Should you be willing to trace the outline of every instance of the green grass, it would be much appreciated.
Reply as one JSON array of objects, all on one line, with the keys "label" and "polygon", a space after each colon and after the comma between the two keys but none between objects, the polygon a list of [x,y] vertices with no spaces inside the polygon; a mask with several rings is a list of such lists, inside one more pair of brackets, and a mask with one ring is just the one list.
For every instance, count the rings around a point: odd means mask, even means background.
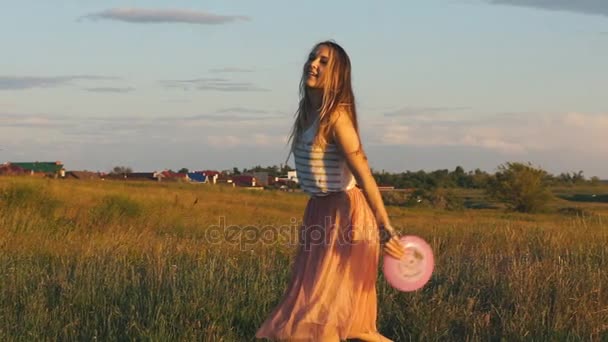
[{"label": "green grass", "polygon": [[[289,193],[249,191],[215,186],[191,186],[187,184],[44,180],[25,178],[0,178],[0,341],[63,340],[154,340],[251,341],[256,330],[279,299],[287,283],[294,249],[285,234],[264,243],[238,239],[239,229],[233,243],[221,238],[212,243],[209,233],[223,216],[227,225],[246,226],[284,225],[290,234],[296,231],[291,219],[301,220],[307,197]],[[395,225],[404,233],[419,235],[431,243],[436,255],[436,269],[429,284],[415,293],[400,293],[389,287],[380,272],[378,276],[379,314],[378,327],[383,334],[397,341],[524,340],[608,340],[608,205],[577,203],[579,208],[593,212],[593,216],[558,212],[533,215],[509,213],[499,210],[465,210],[453,212],[430,209],[388,208]],[[554,206],[569,208],[569,203],[557,201]]]}]

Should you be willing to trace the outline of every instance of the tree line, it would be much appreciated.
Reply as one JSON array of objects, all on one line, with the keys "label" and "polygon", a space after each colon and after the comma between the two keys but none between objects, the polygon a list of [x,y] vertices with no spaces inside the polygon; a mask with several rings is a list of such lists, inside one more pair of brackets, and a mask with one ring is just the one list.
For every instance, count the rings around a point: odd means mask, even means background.
[{"label": "tree line", "polygon": [[[457,166],[453,171],[446,169],[442,169],[429,172],[421,171],[412,172],[408,171],[399,173],[377,172],[373,172],[375,178],[378,184],[393,186],[396,188],[413,188],[430,190],[436,188],[458,188],[481,189],[487,188],[496,176],[505,171],[505,167],[520,165],[527,165],[522,163],[509,162],[498,167],[497,173],[493,174],[477,169],[466,172],[461,166]],[[556,176],[549,173],[539,168],[535,168],[543,171],[541,175],[543,182],[550,186],[587,185],[599,185],[601,181],[598,177],[585,178],[583,171],[562,173]],[[528,162],[528,166],[532,167]]]},{"label": "tree line", "polygon": [[[493,174],[477,169],[467,172],[459,165],[453,170],[444,169],[427,172],[422,170],[414,172],[410,171],[395,173],[371,171],[378,185],[415,189],[411,195],[396,194],[387,194],[383,196],[387,204],[408,205],[416,205],[423,201],[437,207],[449,209],[455,209],[463,206],[462,200],[453,194],[451,190],[456,188],[473,189],[481,189],[489,197],[503,203],[511,210],[522,212],[536,212],[544,210],[553,196],[549,189],[552,186],[593,185],[599,185],[602,181],[597,177],[586,178],[583,171],[553,175],[548,172],[529,163],[513,162],[508,162],[498,166],[497,171]],[[244,169],[242,172],[265,171],[272,176],[278,176],[286,174],[292,168],[282,165],[276,166],[266,167],[257,166],[250,169]],[[235,172],[241,172],[235,167]]]},{"label": "tree line", "polygon": [[[378,185],[392,186],[399,189],[404,188],[411,188],[429,190],[437,188],[452,188],[483,189],[487,188],[491,181],[497,175],[478,169],[466,171],[461,166],[457,166],[454,170],[442,169],[427,172],[423,170],[391,173],[391,172],[371,170]],[[592,185],[599,185],[601,182],[599,178],[594,176],[589,178],[585,176],[583,171],[561,173],[555,176],[543,170],[542,175],[543,181],[549,186]],[[277,177],[286,176],[288,171],[293,171],[293,168],[285,164],[265,166],[258,165],[248,168],[239,169],[238,167],[223,171],[224,173],[237,175],[255,172],[267,172],[270,177]],[[131,173],[132,168],[123,166],[117,166],[109,173]],[[505,165],[522,163],[508,163],[498,167],[498,174]],[[178,172],[188,172],[188,168],[181,167]]]}]

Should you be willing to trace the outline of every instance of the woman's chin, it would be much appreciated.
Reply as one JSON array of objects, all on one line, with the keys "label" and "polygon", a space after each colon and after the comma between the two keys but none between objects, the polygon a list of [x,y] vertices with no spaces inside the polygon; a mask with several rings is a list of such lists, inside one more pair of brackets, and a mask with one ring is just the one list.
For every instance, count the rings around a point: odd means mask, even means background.
[{"label": "woman's chin", "polygon": [[321,89],[323,88],[319,86],[316,82],[312,81],[308,81],[307,80],[306,85],[309,89]]}]

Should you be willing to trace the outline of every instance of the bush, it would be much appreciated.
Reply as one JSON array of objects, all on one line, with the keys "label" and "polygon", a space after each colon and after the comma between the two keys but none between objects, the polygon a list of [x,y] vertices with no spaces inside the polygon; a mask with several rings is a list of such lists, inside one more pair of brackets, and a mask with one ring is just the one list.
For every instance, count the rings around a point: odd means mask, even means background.
[{"label": "bush", "polygon": [[399,206],[407,206],[410,195],[408,193],[402,192],[393,191],[389,191],[387,192],[382,192],[381,195],[383,199],[384,205]]},{"label": "bush", "polygon": [[451,210],[460,210],[464,209],[464,200],[456,195],[452,190],[445,188],[437,188],[428,193],[427,198],[434,208],[440,209]]},{"label": "bush", "polygon": [[442,187],[428,190],[422,189],[418,189],[410,194],[406,193],[397,193],[399,192],[383,194],[384,203],[387,205],[396,205],[410,207],[415,207],[430,208],[448,210],[459,210],[464,209],[464,200],[460,197],[451,189]]},{"label": "bush", "polygon": [[451,189],[440,187],[428,190],[419,189],[414,192],[408,202],[408,205],[414,207],[422,207],[446,210],[459,210],[464,209],[464,203],[463,199],[457,196]]},{"label": "bush", "polygon": [[499,171],[490,179],[487,190],[489,195],[498,200],[503,202],[511,209],[516,211],[529,213],[543,210],[551,198],[547,183],[547,172],[539,168],[535,168],[529,164],[517,163],[509,163],[498,166]]}]

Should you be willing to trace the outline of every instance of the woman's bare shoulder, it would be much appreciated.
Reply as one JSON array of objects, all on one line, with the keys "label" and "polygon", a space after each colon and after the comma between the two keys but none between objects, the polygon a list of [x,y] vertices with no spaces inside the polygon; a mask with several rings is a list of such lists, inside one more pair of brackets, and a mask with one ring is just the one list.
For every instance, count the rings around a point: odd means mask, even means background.
[{"label": "woman's bare shoulder", "polygon": [[338,106],[334,112],[333,114],[333,118],[332,122],[334,127],[334,129],[339,126],[342,127],[345,125],[352,126],[353,124],[352,116],[349,107],[345,106]]}]

